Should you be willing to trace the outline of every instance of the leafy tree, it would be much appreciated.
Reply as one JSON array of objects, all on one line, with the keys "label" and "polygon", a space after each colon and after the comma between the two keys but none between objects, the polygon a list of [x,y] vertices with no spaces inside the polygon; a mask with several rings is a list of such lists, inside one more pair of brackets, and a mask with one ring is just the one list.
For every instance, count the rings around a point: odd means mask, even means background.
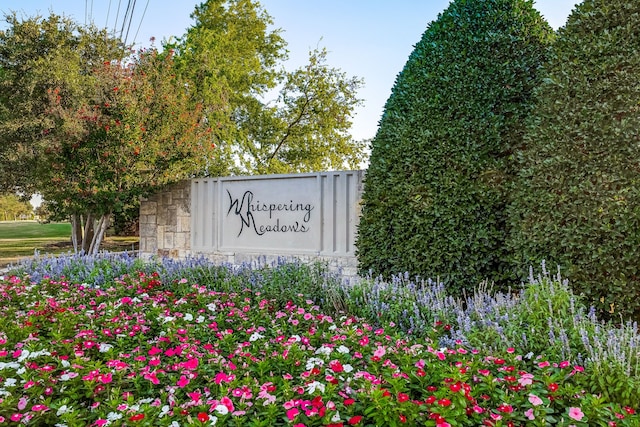
[{"label": "leafy tree", "polygon": [[202,108],[193,108],[188,87],[175,74],[172,55],[159,55],[155,49],[138,52],[124,62],[106,62],[95,68],[91,75],[93,82],[85,88],[84,96],[65,96],[63,89],[56,88],[49,90],[49,106],[46,123],[41,142],[45,147],[40,153],[36,169],[39,189],[45,200],[55,201],[57,209],[70,213],[74,224],[81,213],[87,215],[85,231],[93,224],[92,217],[100,218],[94,239],[82,242],[82,248],[89,252],[97,252],[113,211],[123,211],[131,201],[169,184],[186,178],[203,169],[214,153],[215,145],[211,142],[210,129],[204,122]]},{"label": "leafy tree", "polygon": [[499,281],[507,277],[509,268],[505,260],[505,208],[508,186],[514,174],[512,150],[520,144],[524,128],[523,122],[531,110],[531,93],[540,80],[539,69],[554,33],[528,0],[455,0],[428,27],[397,78],[372,145],[371,161],[365,180],[363,199],[364,204],[357,243],[360,271],[388,275],[402,272],[440,278],[453,289],[474,286],[486,278]]},{"label": "leafy tree", "polygon": [[238,124],[246,136],[238,142],[242,169],[256,173],[298,173],[342,168],[357,169],[364,158],[365,142],[353,141],[349,133],[352,124],[350,118],[354,107],[360,103],[356,93],[362,80],[348,77],[337,69],[328,67],[326,63],[326,50],[310,51],[308,66],[285,74],[285,81],[273,106],[258,104],[256,111],[243,117]]},{"label": "leafy tree", "polygon": [[72,21],[54,14],[45,19],[38,17],[22,20],[13,13],[4,16],[8,29],[0,31],[0,163],[0,188],[11,191],[20,190],[27,194],[34,191],[33,182],[30,175],[44,127],[45,111],[47,100],[47,89],[58,86],[64,82],[67,91],[77,91],[83,80],[97,64],[122,56],[122,48],[119,42],[107,36],[107,32],[91,27],[79,27]]},{"label": "leafy tree", "polygon": [[26,201],[14,194],[8,193],[6,194],[0,194],[0,220],[13,220],[20,217],[22,215],[30,215],[33,210],[31,205]]},{"label": "leafy tree", "polygon": [[197,7],[192,15],[195,23],[182,38],[164,45],[165,51],[175,50],[177,67],[196,95],[195,99],[203,104],[206,117],[213,128],[219,150],[217,158],[211,160],[207,171],[209,175],[236,173],[274,173],[314,171],[326,169],[357,168],[364,158],[364,143],[352,141],[348,134],[354,107],[360,103],[356,93],[363,82],[326,65],[326,50],[311,51],[308,65],[292,72],[285,72],[282,65],[287,56],[286,45],[280,30],[270,30],[273,20],[258,2],[250,0],[208,0]]},{"label": "leafy tree", "polygon": [[640,274],[638,268],[640,253],[640,106],[640,3],[621,0],[586,0],[571,13],[565,27],[560,30],[547,66],[547,75],[537,93],[537,101],[520,155],[521,170],[510,218],[513,228],[512,246],[522,269],[546,259],[548,265],[560,265],[575,288],[596,306],[600,315],[640,315]]}]

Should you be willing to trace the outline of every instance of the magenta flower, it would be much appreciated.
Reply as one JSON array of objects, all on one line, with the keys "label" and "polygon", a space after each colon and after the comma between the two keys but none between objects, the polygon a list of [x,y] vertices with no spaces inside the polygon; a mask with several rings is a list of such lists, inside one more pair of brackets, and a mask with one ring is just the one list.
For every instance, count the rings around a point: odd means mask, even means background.
[{"label": "magenta flower", "polygon": [[190,381],[185,375],[181,375],[180,379],[177,382],[177,386],[181,388],[183,388],[188,385]]},{"label": "magenta flower", "polygon": [[299,413],[299,410],[296,408],[292,408],[288,410],[287,409],[286,414],[287,418],[292,421]]}]

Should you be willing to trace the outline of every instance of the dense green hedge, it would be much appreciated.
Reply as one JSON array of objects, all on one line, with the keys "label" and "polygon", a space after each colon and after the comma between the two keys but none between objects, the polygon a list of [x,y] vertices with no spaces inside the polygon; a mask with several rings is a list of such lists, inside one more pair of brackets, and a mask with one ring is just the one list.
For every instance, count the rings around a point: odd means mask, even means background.
[{"label": "dense green hedge", "polygon": [[401,272],[441,278],[453,290],[476,285],[485,278],[500,281],[509,271],[505,249],[505,211],[506,189],[513,176],[513,148],[522,141],[525,119],[531,108],[531,95],[539,80],[538,73],[554,33],[528,0],[455,0],[427,29],[398,78],[385,108],[378,132],[372,143],[372,152],[363,195],[364,203],[357,244],[361,272],[389,275]]},{"label": "dense green hedge", "polygon": [[559,264],[570,279],[577,293],[583,293],[591,304],[595,304],[601,314],[640,315],[640,2],[624,0],[585,0],[570,16],[565,27],[560,30],[547,66],[548,74],[537,93],[537,101],[525,139],[525,147],[521,154],[521,171],[510,218],[514,228],[510,244],[521,267],[538,264],[545,257],[549,266]]}]

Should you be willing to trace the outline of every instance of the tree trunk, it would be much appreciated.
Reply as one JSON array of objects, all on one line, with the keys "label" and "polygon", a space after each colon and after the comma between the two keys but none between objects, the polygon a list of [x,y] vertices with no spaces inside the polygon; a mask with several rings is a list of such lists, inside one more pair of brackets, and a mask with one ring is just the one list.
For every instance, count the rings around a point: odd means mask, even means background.
[{"label": "tree trunk", "polygon": [[81,245],[82,235],[82,226],[80,216],[77,214],[72,214],[70,220],[71,218],[71,239],[73,247],[74,253],[77,253],[79,248],[79,242]]},{"label": "tree trunk", "polygon": [[88,212],[85,218],[84,229],[82,239],[82,251],[86,254],[90,253],[91,244],[95,235],[95,218],[93,213]]},{"label": "tree trunk", "polygon": [[92,238],[89,248],[88,254],[93,255],[98,254],[99,249],[102,242],[107,229],[109,225],[111,213],[108,213],[101,216]]}]

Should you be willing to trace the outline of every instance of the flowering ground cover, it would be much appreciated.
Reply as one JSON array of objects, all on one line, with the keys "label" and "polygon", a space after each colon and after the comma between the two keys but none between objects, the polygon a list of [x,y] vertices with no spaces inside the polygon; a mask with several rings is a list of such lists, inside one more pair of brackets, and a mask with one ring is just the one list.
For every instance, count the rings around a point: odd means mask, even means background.
[{"label": "flowering ground cover", "polygon": [[[110,425],[145,426],[388,426],[411,425],[442,426],[639,426],[638,407],[611,401],[589,390],[585,367],[570,358],[553,358],[540,354],[526,354],[518,348],[474,349],[463,340],[451,341],[451,325],[436,320],[424,335],[410,335],[392,322],[380,324],[344,313],[329,314],[305,294],[289,294],[284,299],[273,297],[269,287],[281,286],[282,275],[264,271],[249,276],[250,286],[235,290],[215,284],[199,282],[186,277],[168,282],[165,275],[145,269],[92,285],[62,278],[4,277],[0,282],[0,425],[106,426]],[[449,337],[450,346],[441,347],[442,337]]]}]

